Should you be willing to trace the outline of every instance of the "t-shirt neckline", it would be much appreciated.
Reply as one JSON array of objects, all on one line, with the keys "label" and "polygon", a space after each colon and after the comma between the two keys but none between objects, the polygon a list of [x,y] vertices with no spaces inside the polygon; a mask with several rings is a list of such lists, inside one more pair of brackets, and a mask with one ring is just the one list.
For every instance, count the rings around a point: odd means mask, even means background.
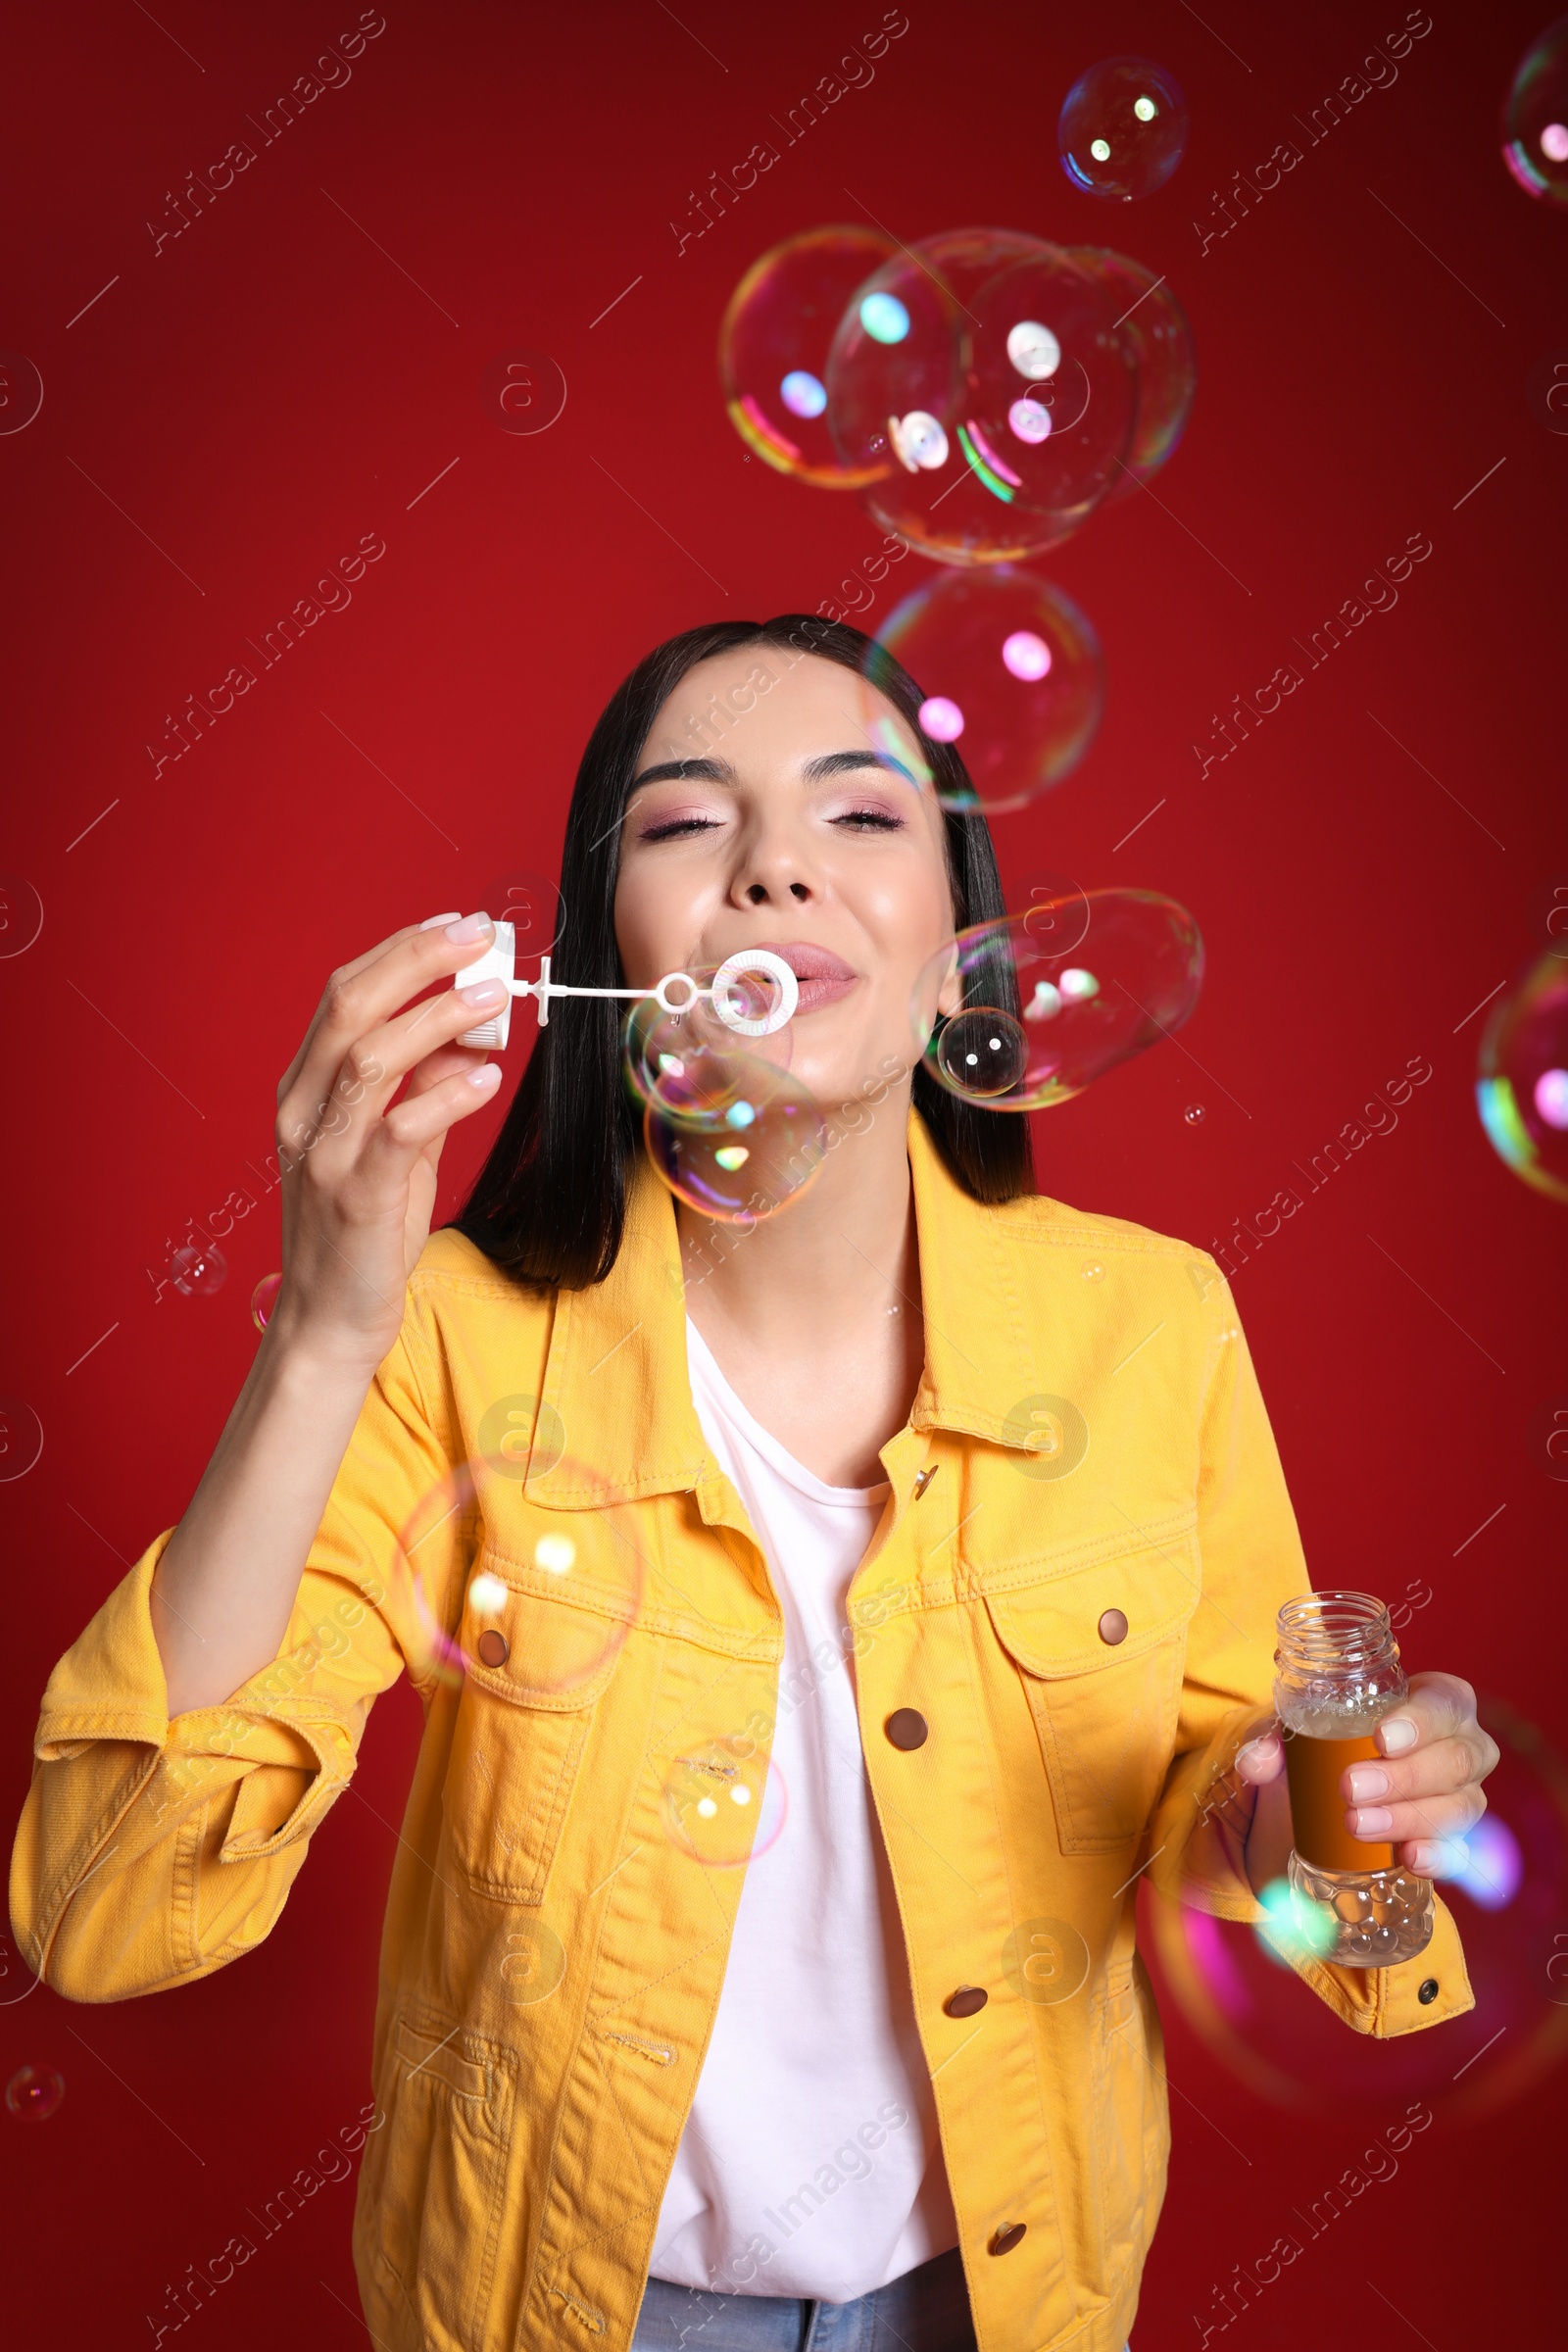
[{"label": "t-shirt neckline", "polygon": [[729,1384],[708,1345],[688,1312],[685,1319],[689,1369],[711,1393],[724,1417],[733,1424],[775,1473],[814,1502],[842,1508],[861,1507],[884,1502],[892,1488],[887,1480],[865,1488],[841,1487],[824,1482],[787,1450],[779,1441],[758,1422]]}]

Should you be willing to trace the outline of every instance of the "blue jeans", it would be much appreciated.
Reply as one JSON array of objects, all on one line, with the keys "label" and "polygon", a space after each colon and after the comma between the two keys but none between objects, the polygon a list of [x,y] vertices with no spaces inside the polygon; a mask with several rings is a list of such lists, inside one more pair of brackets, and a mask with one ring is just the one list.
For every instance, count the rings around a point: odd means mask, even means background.
[{"label": "blue jeans", "polygon": [[977,2352],[960,2254],[956,2247],[864,2296],[844,2304],[760,2295],[730,2295],[690,2288],[650,2278],[632,2344],[632,2352]]}]

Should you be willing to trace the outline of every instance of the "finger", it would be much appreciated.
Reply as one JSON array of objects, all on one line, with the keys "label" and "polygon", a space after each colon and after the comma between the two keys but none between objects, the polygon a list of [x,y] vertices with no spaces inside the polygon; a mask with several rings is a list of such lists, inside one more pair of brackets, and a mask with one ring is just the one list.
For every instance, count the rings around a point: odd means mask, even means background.
[{"label": "finger", "polygon": [[379,1148],[396,1155],[399,1162],[410,1166],[429,1145],[443,1137],[458,1120],[470,1115],[493,1100],[503,1074],[499,1064],[489,1062],[441,1081],[416,1097],[409,1097],[386,1113],[376,1130]]},{"label": "finger", "polygon": [[1244,1779],[1255,1786],[1264,1786],[1276,1780],[1285,1768],[1284,1742],[1275,1735],[1264,1735],[1253,1740],[1239,1749],[1236,1760],[1238,1770]]},{"label": "finger", "polygon": [[[447,923],[462,920],[460,915],[449,913],[426,919],[422,924],[404,926],[384,940],[339,968],[332,978],[355,978],[403,943],[421,932],[444,927]],[[308,1028],[300,1049],[278,1085],[278,1101],[297,1078],[314,1037],[325,1013],[328,993],[324,993]]]},{"label": "finger", "polygon": [[1475,1692],[1460,1677],[1429,1671],[1410,1678],[1409,1697],[1379,1724],[1376,1737],[1386,1757],[1407,1753],[1419,1743],[1447,1736],[1475,1718]]},{"label": "finger", "polygon": [[1397,1859],[1407,1868],[1421,1876],[1432,1879],[1448,1879],[1464,1875],[1471,1870],[1470,1848],[1462,1836],[1439,1839],[1423,1838],[1410,1841],[1398,1848]]},{"label": "finger", "polygon": [[1360,1806],[1348,1809],[1347,1822],[1352,1836],[1363,1842],[1394,1842],[1439,1838],[1451,1836],[1463,1837],[1486,1812],[1486,1796],[1478,1786],[1472,1785],[1451,1793],[1383,1806]]},{"label": "finger", "polygon": [[[347,1050],[434,983],[480,959],[494,936],[488,917],[480,913],[450,927],[409,929],[381,953],[333,973],[302,1046],[279,1090],[279,1107],[297,1118],[301,1102],[313,1107],[318,1100],[328,1098]],[[471,929],[473,936],[465,940],[451,934]]]},{"label": "finger", "polygon": [[1341,1777],[1340,1793],[1348,1805],[1417,1799],[1447,1793],[1484,1779],[1496,1761],[1495,1744],[1474,1724],[1465,1732],[1419,1746],[1401,1761],[1360,1762],[1348,1767]]}]

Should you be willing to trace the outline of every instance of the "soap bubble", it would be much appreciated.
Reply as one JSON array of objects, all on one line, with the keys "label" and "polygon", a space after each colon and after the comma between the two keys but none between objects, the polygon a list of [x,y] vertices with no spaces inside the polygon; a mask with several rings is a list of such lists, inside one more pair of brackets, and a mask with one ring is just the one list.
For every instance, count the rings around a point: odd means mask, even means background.
[{"label": "soap bubble", "polygon": [[[650,997],[635,1006],[625,1028],[624,1064],[634,1096],[644,1106],[644,1137],[655,1170],[678,1200],[718,1222],[746,1224],[785,1206],[804,1191],[825,1158],[826,1129],[812,1097],[788,1071],[789,1027],[764,1038],[739,1038],[717,1018],[706,999],[681,1013],[668,1014]],[[759,1009],[765,1004],[762,986],[755,989]]]},{"label": "soap bubble", "polygon": [[65,2080],[58,2070],[27,2065],[15,2072],[8,2082],[5,2095],[8,2112],[19,2118],[31,2121],[48,2120],[57,2110],[65,2094]]},{"label": "soap bubble", "polygon": [[175,1250],[171,1261],[171,1277],[176,1290],[184,1296],[214,1296],[226,1279],[227,1265],[222,1252],[213,1244],[186,1244]]},{"label": "soap bubble", "polygon": [[[1067,1101],[1108,1070],[1178,1028],[1196,1005],[1203,971],[1202,942],[1191,914],[1170,899],[1138,890],[1088,892],[1090,922],[1080,943],[1065,952],[1056,943],[1059,930],[1046,907],[971,926],[926,964],[916,984],[910,1012],[918,1039],[925,1039],[925,1064],[948,1091],[989,1108],[1018,1110],[1046,1107]],[[966,1009],[945,1023],[934,1013],[938,991],[956,963]]]},{"label": "soap bubble", "polygon": [[[1502,1752],[1487,1787],[1489,1812],[1466,1836],[1469,1856],[1439,1889],[1454,1915],[1477,2006],[1441,2032],[1404,2034],[1379,2045],[1377,2067],[1368,2069],[1366,2047],[1324,2003],[1302,1997],[1302,1987],[1250,1929],[1149,1892],[1143,1898],[1138,1944],[1149,1956],[1161,2009],[1174,2005],[1212,2054],[1254,2093],[1283,2109],[1344,2118],[1360,2110],[1374,2129],[1412,2101],[1441,2091],[1446,2117],[1494,2111],[1517,2097],[1568,2052],[1568,1769],[1538,1729],[1500,1699],[1482,1693],[1477,1712]],[[1277,1929],[1290,1926],[1285,1889],[1263,1894]],[[1417,1983],[1426,1972],[1419,1959],[1411,1967]]]},{"label": "soap bubble", "polygon": [[956,743],[973,791],[942,797],[994,813],[1020,808],[1069,773],[1083,757],[1099,724],[1103,696],[1102,661],[1098,636],[1085,614],[1060,589],[1012,565],[948,571],[911,592],[887,618],[863,658],[865,682],[879,697],[866,696],[864,719],[873,738],[925,781],[930,767],[908,723],[889,718],[881,694],[892,656],[915,678],[927,698],[919,710],[920,727],[932,742]]},{"label": "soap bubble", "polygon": [[1131,439],[1106,500],[1127,494],[1153,475],[1173,453],[1186,427],[1196,391],[1196,357],[1190,323],[1170,288],[1141,263],[1105,248],[1075,247],[1070,250],[1075,261],[1098,276],[1112,300],[1118,335],[1135,373],[1136,403]]},{"label": "soap bubble", "polygon": [[[1128,352],[1114,329],[1121,295],[1061,248],[1010,231],[972,229],[943,233],[886,260],[840,322],[827,367],[828,420],[845,465],[869,479],[863,501],[882,525],[937,561],[980,564],[1018,560],[1065,540],[1107,491],[1130,440],[1137,390]],[[895,343],[880,342],[863,324],[869,299],[890,294],[909,316],[908,331]]]},{"label": "soap bubble", "polygon": [[[644,1589],[643,1542],[634,1523],[636,1506],[620,1502],[606,1474],[556,1448],[560,1418],[546,1405],[516,1417],[533,1428],[535,1442],[530,1451],[523,1427],[514,1455],[476,1450],[434,1483],[401,1524],[394,1540],[387,1613],[406,1647],[415,1679],[458,1686],[474,1674],[517,1703],[575,1694],[587,1705],[640,1617]],[[437,1567],[455,1546],[460,1572],[436,1590]],[[480,1445],[496,1412],[493,1407],[479,1423]],[[516,1409],[534,1400],[504,1399]]]},{"label": "soap bubble", "polygon": [[1188,1105],[1184,1113],[1185,1123],[1191,1128],[1195,1128],[1202,1124],[1206,1117],[1205,1106],[1200,1103]]},{"label": "soap bubble", "polygon": [[274,1272],[263,1277],[254,1288],[250,1304],[251,1317],[256,1329],[265,1331],[274,1310],[281,1283],[281,1272]]},{"label": "soap bubble", "polygon": [[672,1846],[708,1867],[735,1868],[760,1859],[777,1842],[788,1814],[788,1795],[780,1769],[759,1751],[756,1740],[745,1735],[734,1735],[704,1742],[688,1742],[664,1772],[661,1792],[661,1813],[665,1835]]},{"label": "soap bubble", "polygon": [[[885,442],[846,465],[825,421],[828,350],[839,322],[855,293],[898,248],[890,239],[863,227],[835,226],[806,231],[774,247],[752,266],[731,298],[719,335],[719,371],[730,419],[749,447],[776,469],[822,488],[856,488],[876,478],[892,463]],[[887,307],[874,311],[866,331],[891,341],[895,322]]]},{"label": "soap bubble", "polygon": [[1483,1127],[1496,1152],[1527,1183],[1555,1200],[1568,1201],[1568,962],[1549,953],[1494,1009],[1481,1045],[1477,1096]]},{"label": "soap bubble", "polygon": [[1058,119],[1058,149],[1063,170],[1073,185],[1106,201],[1131,201],[1153,193],[1172,176],[1185,152],[1189,128],[1188,109],[1181,90],[1170,73],[1147,60],[1116,56],[1090,69],[1070,89]]},{"label": "soap bubble", "polygon": [[1550,25],[1530,48],[1518,70],[1504,107],[1502,130],[1503,161],[1516,181],[1531,196],[1556,204],[1568,204],[1568,17]]}]

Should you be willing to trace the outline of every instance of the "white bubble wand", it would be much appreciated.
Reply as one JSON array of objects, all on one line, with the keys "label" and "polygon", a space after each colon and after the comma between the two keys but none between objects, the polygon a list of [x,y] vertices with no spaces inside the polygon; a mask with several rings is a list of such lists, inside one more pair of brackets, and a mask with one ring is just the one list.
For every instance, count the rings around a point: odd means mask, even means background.
[{"label": "white bubble wand", "polygon": [[[780,955],[764,949],[738,952],[719,965],[708,987],[683,970],[668,973],[653,988],[597,988],[561,984],[551,978],[551,956],[541,956],[538,979],[529,981],[516,978],[514,925],[498,920],[492,945],[478,960],[456,973],[454,987],[462,988],[486,980],[500,981],[509,991],[508,1002],[484,1022],[461,1035],[459,1042],[471,1047],[498,1051],[508,1044],[513,998],[533,998],[540,1028],[548,1023],[552,999],[590,998],[641,1001],[651,996],[665,1014],[679,1017],[706,996],[721,1023],[738,1036],[753,1038],[774,1034],[788,1022],[797,1008],[799,986],[795,972]],[[777,991],[773,1002],[762,1014],[751,1011],[742,981],[760,975]],[[677,1002],[669,992],[681,991]]]}]

